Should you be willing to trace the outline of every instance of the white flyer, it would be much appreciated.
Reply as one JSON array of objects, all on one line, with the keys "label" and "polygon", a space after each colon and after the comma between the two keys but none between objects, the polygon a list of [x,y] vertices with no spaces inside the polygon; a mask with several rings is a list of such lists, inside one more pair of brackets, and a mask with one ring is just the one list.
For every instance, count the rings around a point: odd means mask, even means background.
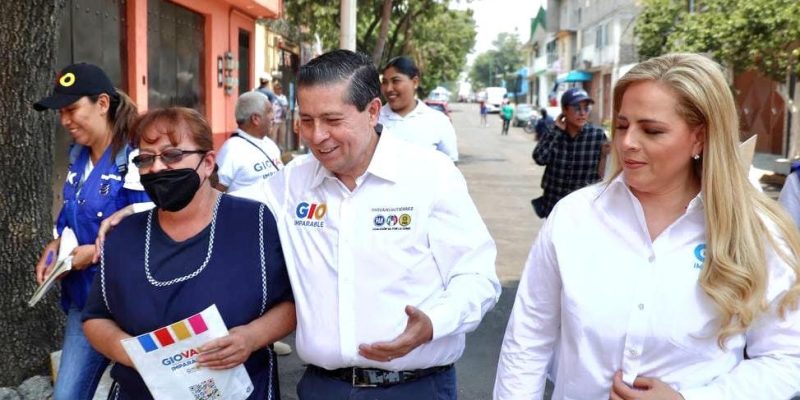
[{"label": "white flyer", "polygon": [[243,364],[230,369],[216,370],[200,367],[195,359],[199,354],[197,348],[210,341],[227,335],[228,331],[215,304],[199,313],[151,332],[120,341],[155,400],[178,399],[228,399],[233,400],[246,399],[255,389]]}]

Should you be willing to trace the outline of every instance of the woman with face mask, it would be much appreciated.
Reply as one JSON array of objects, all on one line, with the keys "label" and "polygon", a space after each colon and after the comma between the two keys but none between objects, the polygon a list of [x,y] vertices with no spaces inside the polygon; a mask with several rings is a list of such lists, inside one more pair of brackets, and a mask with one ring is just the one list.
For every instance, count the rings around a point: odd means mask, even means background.
[{"label": "woman with face mask", "polygon": [[132,149],[128,146],[128,128],[137,115],[136,106],[125,94],[115,88],[102,69],[92,64],[80,63],[65,67],[57,77],[53,93],[34,104],[34,109],[41,111],[48,109],[58,110],[60,122],[74,142],[69,151],[70,163],[63,189],[63,204],[55,226],[56,238],[46,246],[35,269],[36,281],[41,284],[57,261],[69,255],[59,253],[62,234],[67,228],[75,234],[78,246],[73,249],[64,248],[72,257],[72,270],[61,279],[61,305],[67,316],[63,348],[54,393],[55,399],[91,399],[108,361],[88,344],[81,328],[81,315],[96,268],[93,245],[102,219],[129,204],[148,202],[147,196],[143,191],[129,190],[125,185],[129,170],[127,162]]},{"label": "woman with face mask", "polygon": [[226,195],[213,188],[210,181],[215,171],[215,155],[210,127],[198,112],[184,107],[151,110],[137,121],[134,132],[141,152],[133,161],[140,169],[142,185],[158,208],[126,217],[106,238],[100,259],[100,267],[83,316],[86,335],[96,349],[116,362],[110,373],[115,382],[111,395],[118,399],[148,399],[152,396],[121,344],[121,340],[137,336],[195,315],[213,304],[217,307],[229,330],[229,335],[201,345],[196,361],[204,368],[225,369],[244,364],[254,386],[250,399],[279,398],[275,355],[270,345],[293,330],[296,322],[291,290],[273,216],[263,204]]},{"label": "woman with face mask", "polygon": [[433,109],[415,97],[420,81],[420,72],[413,60],[406,57],[397,57],[390,60],[383,69],[382,74],[381,91],[387,103],[382,107],[379,116],[379,122],[399,137],[407,141],[438,150],[450,157],[454,162],[458,161],[458,153],[456,136],[454,128],[447,116],[441,112]]}]

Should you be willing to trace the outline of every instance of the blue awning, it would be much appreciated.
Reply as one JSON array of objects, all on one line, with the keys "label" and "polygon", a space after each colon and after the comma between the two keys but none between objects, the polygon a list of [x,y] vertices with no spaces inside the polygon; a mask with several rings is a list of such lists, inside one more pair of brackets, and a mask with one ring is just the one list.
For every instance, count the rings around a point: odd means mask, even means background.
[{"label": "blue awning", "polygon": [[585,71],[577,70],[572,70],[570,72],[558,75],[556,81],[557,83],[570,82],[576,82],[591,81],[592,77],[591,73]]}]

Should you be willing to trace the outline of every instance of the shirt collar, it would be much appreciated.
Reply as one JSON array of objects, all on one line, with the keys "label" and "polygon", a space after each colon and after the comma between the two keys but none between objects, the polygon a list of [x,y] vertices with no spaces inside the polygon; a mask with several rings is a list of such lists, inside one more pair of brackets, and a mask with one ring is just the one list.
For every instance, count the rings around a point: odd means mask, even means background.
[{"label": "shirt collar", "polygon": [[257,141],[263,140],[253,136],[239,128],[237,128],[236,132],[241,136],[244,138],[249,140],[259,142]]},{"label": "shirt collar", "polygon": [[425,112],[426,105],[418,99],[416,99],[416,105],[413,110],[404,117],[394,112],[390,107],[388,103],[382,107],[381,112],[386,119],[391,120],[402,120],[415,117]]},{"label": "shirt collar", "polygon": [[[633,200],[639,201],[638,200],[625,182],[622,171],[609,182],[597,197],[609,196],[615,194],[620,195],[618,194],[626,193]],[[702,190],[688,203],[686,210],[688,212],[698,208],[702,208],[703,204],[703,195]]]},{"label": "shirt collar", "polygon": [[[371,160],[365,173],[355,180],[358,187],[368,174],[369,174],[395,183],[399,174],[400,162],[400,155],[395,151],[399,140],[384,126]],[[317,160],[316,163],[316,169],[312,177],[311,188],[315,188],[320,185],[327,179],[338,179],[335,174],[328,170]]]}]

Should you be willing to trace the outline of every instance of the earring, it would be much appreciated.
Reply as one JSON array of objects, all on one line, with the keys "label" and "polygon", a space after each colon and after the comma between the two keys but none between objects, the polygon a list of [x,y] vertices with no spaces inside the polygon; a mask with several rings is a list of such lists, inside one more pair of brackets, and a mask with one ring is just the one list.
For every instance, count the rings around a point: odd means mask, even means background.
[{"label": "earring", "polygon": [[692,156],[693,159],[697,161],[698,160],[699,160],[701,156],[699,155],[701,154],[696,154]]}]

